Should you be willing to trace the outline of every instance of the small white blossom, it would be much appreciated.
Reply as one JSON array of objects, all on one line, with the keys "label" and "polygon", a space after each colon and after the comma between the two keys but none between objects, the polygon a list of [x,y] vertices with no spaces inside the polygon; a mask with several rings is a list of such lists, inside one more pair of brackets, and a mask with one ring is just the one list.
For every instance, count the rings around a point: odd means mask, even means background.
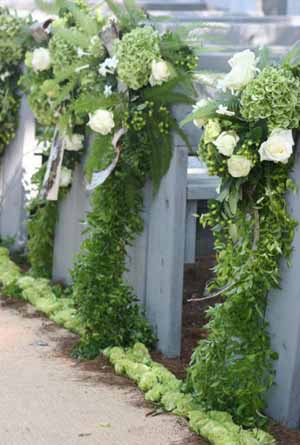
[{"label": "small white blossom", "polygon": [[104,90],[104,95],[106,98],[111,96],[112,94],[112,86],[110,85],[105,85]]},{"label": "small white blossom", "polygon": [[100,74],[105,77],[108,74],[113,74],[115,71],[117,67],[118,61],[116,57],[114,56],[110,58],[106,58],[103,63],[100,64],[99,70],[99,74]]},{"label": "small white blossom", "polygon": [[228,110],[228,107],[223,105],[219,105],[217,110],[216,111],[217,114],[230,116],[234,116],[236,114],[232,111]]},{"label": "small white blossom", "polygon": [[80,59],[81,58],[85,56],[88,56],[89,54],[90,53],[86,52],[79,47],[78,49],[77,47],[77,55]]},{"label": "small white blossom", "polygon": [[8,78],[10,75],[11,74],[7,71],[2,74],[0,76],[1,81],[5,81],[7,77]]}]

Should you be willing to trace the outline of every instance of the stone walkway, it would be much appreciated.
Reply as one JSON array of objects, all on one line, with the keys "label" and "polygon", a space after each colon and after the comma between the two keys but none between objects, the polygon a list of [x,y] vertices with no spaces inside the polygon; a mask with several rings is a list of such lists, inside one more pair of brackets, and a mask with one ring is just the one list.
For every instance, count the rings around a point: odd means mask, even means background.
[{"label": "stone walkway", "polygon": [[94,372],[79,365],[74,361],[59,353],[61,340],[70,338],[70,334],[46,320],[34,316],[34,311],[28,306],[17,308],[13,305],[6,305],[3,300],[0,309],[0,445],[7,445],[176,445],[188,445],[198,443],[182,421],[171,415],[145,416],[151,409],[144,404],[142,395],[134,388],[127,385],[108,384],[109,373],[104,377],[104,371]]}]

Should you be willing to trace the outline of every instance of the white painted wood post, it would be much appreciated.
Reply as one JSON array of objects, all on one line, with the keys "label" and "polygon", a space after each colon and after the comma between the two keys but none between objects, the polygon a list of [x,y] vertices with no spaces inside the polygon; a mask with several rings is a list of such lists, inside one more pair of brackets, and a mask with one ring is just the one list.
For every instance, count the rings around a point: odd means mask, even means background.
[{"label": "white painted wood post", "polygon": [[145,305],[146,299],[146,286],[147,268],[148,246],[149,226],[151,206],[152,204],[152,191],[151,182],[148,180],[144,188],[144,207],[142,215],[144,223],[144,229],[142,234],[138,236],[132,245],[127,250],[127,261],[126,265],[128,269],[124,276],[124,278],[128,284],[132,286],[139,301],[142,305]]},{"label": "white painted wood post", "polygon": [[183,281],[185,228],[186,194],[187,168],[187,161],[188,155],[186,147],[175,145],[173,158],[168,172],[162,180],[160,189],[151,206],[149,217],[148,256],[147,266],[146,297],[145,307],[147,317],[151,323],[159,339],[158,348],[166,355],[170,357],[179,355],[181,344],[181,328]]},{"label": "white painted wood post", "polygon": [[76,168],[73,174],[73,179],[72,186],[68,194],[63,201],[59,203],[59,215],[56,227],[53,258],[53,272],[52,276],[55,281],[61,281],[71,285],[71,277],[70,272],[73,267],[75,256],[78,252],[83,239],[84,222],[86,219],[86,215],[89,210],[89,193],[86,191],[83,168],[83,164],[79,164]]},{"label": "white painted wood post", "polygon": [[19,115],[19,122],[16,137],[6,149],[4,154],[0,160],[0,234],[2,238],[11,237],[15,238],[15,243],[14,247],[17,249],[24,246],[26,238],[26,226],[25,222],[26,218],[25,201],[25,181],[30,178],[38,162],[37,158],[34,154],[36,144],[35,141],[35,124],[33,115],[28,106],[26,98],[22,97],[21,105]]},{"label": "white painted wood post", "polygon": [[[270,324],[270,330],[273,349],[279,353],[279,360],[275,363],[276,375],[276,386],[270,391],[268,399],[268,414],[277,420],[292,428],[299,428],[300,424],[300,284],[299,280],[300,266],[300,231],[298,226],[294,242],[294,249],[291,260],[291,265],[289,268],[286,261],[282,261],[281,269],[282,275],[281,289],[272,291],[269,297],[269,304],[267,312],[267,318]],[[299,222],[300,218],[300,189],[296,194],[290,193],[288,197],[288,201],[290,210],[295,219]],[[298,143],[298,153],[295,164],[295,170],[292,176],[299,187],[300,181],[300,146]]]}]

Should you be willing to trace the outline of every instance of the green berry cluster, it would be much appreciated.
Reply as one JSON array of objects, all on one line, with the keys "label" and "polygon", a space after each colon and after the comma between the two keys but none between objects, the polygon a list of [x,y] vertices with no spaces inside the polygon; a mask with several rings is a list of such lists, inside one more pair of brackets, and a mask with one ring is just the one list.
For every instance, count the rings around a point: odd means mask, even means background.
[{"label": "green berry cluster", "polygon": [[241,114],[246,120],[251,121],[266,120],[270,130],[276,128],[298,128],[300,117],[300,80],[294,76],[292,72],[287,68],[267,67],[260,72],[258,76],[247,85],[241,96]]},{"label": "green berry cluster", "polygon": [[260,145],[260,141],[254,141],[250,139],[245,139],[238,149],[236,153],[235,154],[244,156],[252,162],[252,166],[259,162],[259,154],[258,150]]},{"label": "green berry cluster", "polygon": [[163,105],[159,107],[159,114],[160,120],[158,124],[159,132],[160,130],[161,134],[167,135],[169,133],[170,129],[170,111]]},{"label": "green berry cluster", "polygon": [[128,111],[125,115],[126,126],[138,132],[142,130],[146,125],[146,120],[144,111],[134,109],[129,115]]},{"label": "green berry cluster", "polygon": [[196,69],[198,64],[198,57],[193,54],[188,48],[183,48],[177,52],[178,56],[178,57],[175,61],[174,65],[177,67],[181,68],[188,71],[192,71]]},{"label": "green berry cluster", "polygon": [[214,144],[212,143],[205,144],[203,140],[201,140],[199,146],[199,155],[201,159],[205,162],[208,169],[209,176],[225,176],[227,173],[227,158],[226,158],[219,154]]}]

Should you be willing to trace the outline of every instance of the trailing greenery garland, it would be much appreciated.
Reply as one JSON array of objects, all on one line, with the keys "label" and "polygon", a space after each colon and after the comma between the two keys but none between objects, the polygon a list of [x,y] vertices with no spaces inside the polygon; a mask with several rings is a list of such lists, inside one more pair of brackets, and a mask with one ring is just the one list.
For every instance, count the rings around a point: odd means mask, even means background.
[{"label": "trailing greenery garland", "polygon": [[18,123],[18,114],[20,103],[20,97],[18,93],[17,86],[18,79],[20,75],[20,65],[22,61],[24,52],[24,48],[22,36],[22,27],[24,23],[6,8],[0,7],[0,130],[0,156],[3,155],[4,151],[15,135]]},{"label": "trailing greenery garland", "polygon": [[299,82],[299,50],[297,45],[280,65],[266,66],[270,63],[264,57],[265,51],[257,57],[249,50],[237,54],[229,61],[232,69],[218,84],[224,92],[217,99],[204,102],[187,120],[196,119],[196,123],[204,125],[204,134],[200,144],[200,156],[207,164],[209,173],[222,177],[219,198],[210,202],[208,213],[202,217],[201,223],[210,226],[213,230],[217,255],[216,276],[209,286],[209,292],[221,295],[224,302],[208,309],[208,338],[200,342],[193,354],[191,365],[188,371],[188,387],[207,409],[225,410],[231,413],[237,422],[249,426],[265,422],[262,412],[266,405],[265,394],[274,382],[273,363],[277,356],[271,347],[266,312],[268,292],[280,286],[280,261],[282,257],[290,258],[296,222],[289,213],[285,193],[296,188],[289,176],[294,164],[293,146],[297,143],[297,135],[291,130],[299,127],[300,109],[299,93],[295,87]]},{"label": "trailing greenery garland", "polygon": [[[92,209],[87,218],[86,239],[83,244],[72,273],[74,284],[74,296],[78,313],[85,328],[86,335],[77,349],[77,354],[97,355],[100,349],[114,344],[126,346],[141,340],[151,347],[156,340],[142,313],[132,288],[122,280],[126,269],[125,259],[128,247],[142,230],[143,188],[147,177],[152,179],[155,194],[163,175],[167,172],[172,155],[172,130],[177,131],[187,143],[186,138],[171,113],[171,107],[178,103],[192,103],[190,96],[193,92],[189,72],[195,67],[196,58],[178,34],[169,31],[159,34],[150,18],[132,0],[124,2],[124,6],[107,1],[115,17],[107,19],[90,9],[84,3],[58,0],[50,7],[60,17],[51,24],[44,43],[26,56],[27,71],[22,80],[23,87],[28,94],[30,104],[39,122],[45,127],[56,127],[69,150],[65,150],[63,164],[70,174],[78,158],[71,164],[69,160],[81,135],[92,141],[86,160],[86,173],[89,181],[94,180],[93,174],[107,167],[114,161],[116,166],[104,184],[95,189],[91,197]],[[29,255],[34,275],[51,276],[51,270],[54,230],[57,217],[57,202],[49,203],[39,198],[32,203],[32,216],[29,225]],[[45,165],[38,174],[40,190],[44,175]],[[40,2],[42,6],[49,9],[49,5]],[[79,144],[79,151],[84,147]]]}]

